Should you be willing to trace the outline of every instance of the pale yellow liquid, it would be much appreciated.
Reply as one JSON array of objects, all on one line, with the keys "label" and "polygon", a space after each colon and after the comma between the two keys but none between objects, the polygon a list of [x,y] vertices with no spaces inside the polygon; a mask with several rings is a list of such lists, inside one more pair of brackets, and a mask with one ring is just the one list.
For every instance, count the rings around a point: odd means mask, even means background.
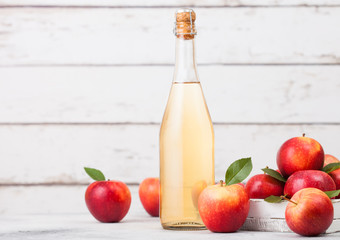
[{"label": "pale yellow liquid", "polygon": [[187,82],[185,83],[173,83],[168,102],[163,119],[160,134],[160,174],[161,190],[160,215],[162,226],[166,229],[186,230],[205,229],[204,225],[200,217],[197,207],[197,192],[202,190],[202,186],[210,185],[214,183],[214,136],[212,122],[205,102],[200,83],[198,82]]}]

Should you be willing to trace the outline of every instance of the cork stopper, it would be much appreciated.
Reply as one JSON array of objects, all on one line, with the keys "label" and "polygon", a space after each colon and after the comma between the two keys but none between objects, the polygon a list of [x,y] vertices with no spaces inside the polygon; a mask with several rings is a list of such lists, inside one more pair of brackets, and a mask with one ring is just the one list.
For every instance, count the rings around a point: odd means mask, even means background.
[{"label": "cork stopper", "polygon": [[195,12],[191,9],[181,9],[177,11],[175,15],[176,19],[174,32],[177,37],[182,39],[189,40],[193,39],[196,34],[197,34],[195,26],[196,15]]}]

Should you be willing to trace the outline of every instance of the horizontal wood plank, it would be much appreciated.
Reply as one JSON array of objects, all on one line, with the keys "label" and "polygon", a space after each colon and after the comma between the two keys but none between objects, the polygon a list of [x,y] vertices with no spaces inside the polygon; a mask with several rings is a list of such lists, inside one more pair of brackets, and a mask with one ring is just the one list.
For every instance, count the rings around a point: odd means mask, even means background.
[{"label": "horizontal wood plank", "polygon": [[[174,59],[174,37],[172,33],[174,18],[174,8],[168,8],[70,8],[0,8],[0,66],[17,65],[110,65],[139,64],[172,64]],[[300,7],[297,8],[196,8],[198,18],[197,23],[198,28],[197,49],[198,62],[207,64],[340,64],[340,29],[338,25],[340,21],[340,7],[320,7],[316,8]]]},{"label": "horizontal wood plank", "polygon": [[[0,156],[2,164],[0,178],[0,184],[86,184],[91,181],[83,169],[84,166],[92,167],[101,169],[108,178],[120,180],[129,183],[140,183],[145,177],[159,176],[159,151],[158,147],[159,131],[159,125],[113,125],[91,126],[58,125],[54,126],[0,126]],[[292,137],[301,135],[304,131],[308,135],[318,140],[324,148],[325,152],[340,158],[340,150],[338,146],[340,139],[340,125],[215,125],[215,174],[216,180],[223,179],[227,168],[233,161],[243,157],[252,157],[254,168],[252,175],[261,172],[261,168],[268,166],[276,169],[276,153],[282,143]]]},{"label": "horizontal wood plank", "polygon": [[202,0],[161,0],[163,1],[155,0],[145,0],[143,1],[137,0],[67,0],[0,0],[0,6],[72,6],[80,6],[82,7],[87,6],[91,7],[95,6],[110,7],[122,7],[120,6],[129,7],[187,7],[185,6],[202,7],[212,6],[217,7],[228,7],[251,6],[263,6],[267,7],[286,6],[336,6],[340,5],[338,0],[208,0],[210,1]]},{"label": "horizontal wood plank", "polygon": [[[83,217],[94,223],[94,219],[88,211],[85,202],[85,193],[87,186],[83,186],[5,186],[0,186],[1,195],[0,200],[0,212],[1,216],[38,214],[58,214],[62,215],[77,214],[87,214]],[[138,194],[138,185],[128,186],[131,193],[132,200],[130,209],[126,218],[130,218],[131,215],[136,215],[144,217],[148,217],[149,216],[141,204]]]},{"label": "horizontal wood plank", "polygon": [[[15,214],[21,215],[30,214],[51,214],[56,213],[60,214],[81,213],[88,213],[84,198],[85,193],[87,186],[30,186],[32,187],[24,186],[0,186],[1,195],[0,200],[0,213],[2,217]],[[137,186],[130,186],[129,188],[135,193],[138,188]]]},{"label": "horizontal wood plank", "polygon": [[[40,67],[0,68],[0,124],[9,123],[147,123],[160,123],[162,118],[172,81],[173,67],[157,67],[54,67],[46,68]],[[340,113],[333,106],[340,101],[340,66],[199,66],[198,70],[209,109],[214,122],[223,123],[340,123]]]}]

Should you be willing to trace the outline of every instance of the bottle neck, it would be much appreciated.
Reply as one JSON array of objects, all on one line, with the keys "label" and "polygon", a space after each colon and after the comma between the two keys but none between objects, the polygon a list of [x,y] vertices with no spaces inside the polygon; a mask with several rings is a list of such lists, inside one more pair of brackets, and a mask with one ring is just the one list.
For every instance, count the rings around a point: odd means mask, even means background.
[{"label": "bottle neck", "polygon": [[180,38],[176,38],[176,57],[175,70],[173,82],[199,82],[198,76],[196,68],[195,49],[195,45],[194,38],[189,40],[182,39]]}]

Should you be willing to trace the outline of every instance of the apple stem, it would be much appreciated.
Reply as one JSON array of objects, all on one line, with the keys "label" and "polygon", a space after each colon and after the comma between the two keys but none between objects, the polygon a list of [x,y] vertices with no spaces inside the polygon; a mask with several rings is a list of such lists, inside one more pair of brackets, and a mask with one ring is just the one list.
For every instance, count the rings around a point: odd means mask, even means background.
[{"label": "apple stem", "polygon": [[305,137],[306,134],[304,132],[302,136]]},{"label": "apple stem", "polygon": [[220,186],[223,187],[223,180],[220,180]]},{"label": "apple stem", "polygon": [[280,196],[280,198],[288,201],[296,205],[298,204],[285,196]]}]

